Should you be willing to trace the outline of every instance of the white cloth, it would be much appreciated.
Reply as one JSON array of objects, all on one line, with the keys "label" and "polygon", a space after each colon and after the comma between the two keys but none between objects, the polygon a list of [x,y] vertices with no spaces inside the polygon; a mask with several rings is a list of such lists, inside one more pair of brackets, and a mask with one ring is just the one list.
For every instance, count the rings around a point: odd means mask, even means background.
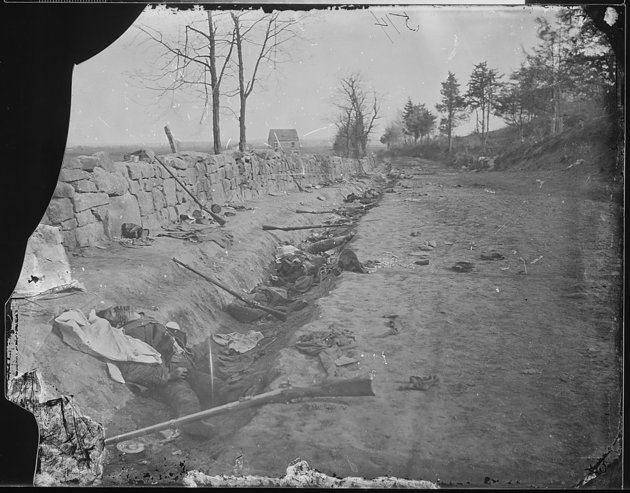
[{"label": "white cloth", "polygon": [[162,359],[160,353],[143,341],[124,334],[123,329],[113,328],[107,320],[96,316],[94,309],[90,313],[88,320],[81,311],[69,310],[58,316],[55,320],[62,336],[62,340],[72,348],[89,354],[102,356],[112,361],[122,361],[154,364],[162,364]]}]

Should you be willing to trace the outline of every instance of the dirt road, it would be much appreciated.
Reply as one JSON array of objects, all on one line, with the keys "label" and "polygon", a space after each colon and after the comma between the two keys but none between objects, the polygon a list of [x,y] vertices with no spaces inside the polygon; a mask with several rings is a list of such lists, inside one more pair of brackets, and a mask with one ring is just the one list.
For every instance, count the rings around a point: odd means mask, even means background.
[{"label": "dirt road", "polygon": [[[187,466],[211,474],[230,473],[237,463],[239,473],[282,476],[289,462],[299,456],[324,473],[368,478],[384,475],[438,481],[443,485],[499,486],[572,486],[585,476],[587,467],[605,452],[618,433],[619,399],[619,369],[615,343],[621,273],[616,211],[607,188],[582,175],[516,172],[457,173],[425,161],[407,161],[394,164],[413,177],[403,181],[362,219],[352,245],[361,261],[380,260],[380,267],[370,274],[343,273],[335,289],[318,301],[318,317],[298,330],[297,335],[336,326],[354,332],[358,347],[344,353],[360,362],[337,368],[337,377],[373,373],[376,397],[268,405],[226,442],[207,445],[214,450],[206,456],[202,446],[186,454]],[[280,358],[281,380],[304,385],[325,375],[319,360],[287,347]],[[411,376],[434,376],[433,384],[427,390],[399,390]],[[471,272],[455,272],[451,266],[460,261],[472,263]],[[503,258],[482,261],[480,255],[494,253]],[[429,265],[416,265],[419,255],[427,255]],[[426,242],[435,242],[434,248],[420,246]]]}]

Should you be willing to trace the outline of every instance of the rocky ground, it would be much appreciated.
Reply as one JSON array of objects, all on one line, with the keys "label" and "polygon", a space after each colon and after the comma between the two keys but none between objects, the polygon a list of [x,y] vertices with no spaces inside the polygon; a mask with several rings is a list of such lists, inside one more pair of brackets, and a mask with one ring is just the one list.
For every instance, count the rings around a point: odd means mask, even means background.
[{"label": "rocky ground", "polygon": [[[375,396],[319,399],[268,406],[216,419],[217,437],[200,443],[181,436],[170,441],[156,435],[145,438],[149,454],[133,463],[112,451],[105,466],[104,484],[168,484],[180,482],[186,472],[283,477],[290,462],[299,457],[328,476],[373,478],[386,475],[431,481],[446,486],[574,486],[615,441],[619,430],[620,364],[616,346],[622,277],[618,195],[604,179],[575,168],[563,170],[458,172],[427,160],[407,159],[394,162],[394,169],[405,174],[360,221],[350,245],[370,273],[343,272],[330,286],[307,295],[309,306],[282,323],[272,320],[251,324],[237,323],[220,309],[231,297],[181,271],[170,259],[174,255],[241,288],[251,289],[268,274],[267,268],[278,242],[302,240],[308,232],[262,232],[261,224],[313,224],[331,216],[295,214],[295,208],[326,209],[340,204],[344,196],[367,186],[367,181],[260,200],[230,219],[226,229],[234,235],[233,245],[225,250],[215,244],[191,245],[170,238],[158,238],[151,246],[132,249],[118,245],[92,251],[70,260],[76,277],[87,286],[87,292],[63,300],[64,307],[85,308],[114,303],[139,305],[166,319],[175,319],[198,340],[209,333],[265,329],[275,339],[262,359],[274,370],[268,389],[287,381],[294,385],[308,385],[328,377],[372,376]],[[23,315],[38,323],[41,349],[34,354],[55,386],[67,393],[75,393],[89,414],[102,421],[109,436],[170,418],[167,409],[148,398],[136,396],[108,378],[103,363],[69,349],[50,331],[50,317],[62,308],[58,299]],[[327,330],[345,330],[355,342],[323,357],[305,355],[294,346],[301,336]],[[342,356],[352,363],[340,366],[333,361]]]}]

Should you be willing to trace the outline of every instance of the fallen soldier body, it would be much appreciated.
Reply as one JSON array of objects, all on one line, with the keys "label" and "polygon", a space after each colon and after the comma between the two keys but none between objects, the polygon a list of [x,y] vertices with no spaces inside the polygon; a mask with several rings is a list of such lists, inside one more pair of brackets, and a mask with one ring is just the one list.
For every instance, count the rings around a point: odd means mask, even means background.
[{"label": "fallen soldier body", "polygon": [[[126,382],[156,390],[159,397],[169,405],[178,417],[194,413],[226,403],[228,397],[223,383],[205,371],[210,363],[201,361],[201,351],[193,352],[186,347],[186,336],[173,321],[164,325],[150,318],[143,317],[128,322],[122,326],[124,333],[148,344],[157,350],[162,358],[162,364],[150,364],[131,362],[121,362],[117,364]],[[213,433],[212,426],[203,420],[182,425],[181,430],[188,434],[200,438],[209,438]]]}]

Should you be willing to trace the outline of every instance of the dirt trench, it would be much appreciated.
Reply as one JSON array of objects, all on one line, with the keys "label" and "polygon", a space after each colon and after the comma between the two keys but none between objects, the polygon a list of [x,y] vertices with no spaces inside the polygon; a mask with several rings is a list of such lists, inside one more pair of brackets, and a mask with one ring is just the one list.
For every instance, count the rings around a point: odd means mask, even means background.
[{"label": "dirt trench", "polygon": [[[329,288],[330,284],[315,287],[303,296],[307,308],[291,314],[288,321],[282,323],[270,316],[252,324],[238,322],[223,310],[235,298],[172,262],[174,257],[219,280],[236,291],[248,292],[268,277],[276,246],[286,243],[298,244],[313,230],[283,231],[263,231],[261,225],[306,226],[339,216],[295,213],[296,209],[330,209],[340,206],[349,193],[360,193],[370,185],[369,178],[311,189],[307,192],[274,193],[264,198],[244,204],[244,209],[237,209],[223,228],[217,228],[216,240],[195,244],[177,239],[155,236],[161,231],[154,231],[149,246],[135,246],[114,242],[70,256],[73,277],[86,287],[86,291],[60,294],[29,300],[14,300],[12,307],[22,329],[15,332],[17,350],[11,353],[12,370],[16,375],[37,366],[46,381],[61,394],[72,395],[84,413],[103,423],[108,437],[172,418],[168,408],[150,395],[135,395],[126,387],[109,378],[105,362],[67,347],[52,330],[53,319],[67,309],[80,309],[87,315],[91,309],[99,309],[113,305],[130,305],[163,322],[174,320],[185,330],[192,346],[215,333],[262,331],[265,337],[259,345],[265,348],[257,352],[253,362],[242,358],[259,392],[267,387],[273,377],[274,359],[295,328],[316,316],[317,307],[311,302]],[[161,457],[159,452],[146,463],[128,464],[113,446],[108,448],[104,484],[161,484],[181,480],[181,474],[168,475],[174,468],[180,472],[181,452],[194,456],[198,446],[213,448],[255,415],[254,411],[217,419],[217,437],[209,442],[196,443],[185,436],[166,446]],[[160,437],[155,435],[147,440],[148,449],[153,450]],[[226,235],[233,237],[230,245],[225,243]],[[151,471],[150,476],[144,476],[148,467]]]}]

